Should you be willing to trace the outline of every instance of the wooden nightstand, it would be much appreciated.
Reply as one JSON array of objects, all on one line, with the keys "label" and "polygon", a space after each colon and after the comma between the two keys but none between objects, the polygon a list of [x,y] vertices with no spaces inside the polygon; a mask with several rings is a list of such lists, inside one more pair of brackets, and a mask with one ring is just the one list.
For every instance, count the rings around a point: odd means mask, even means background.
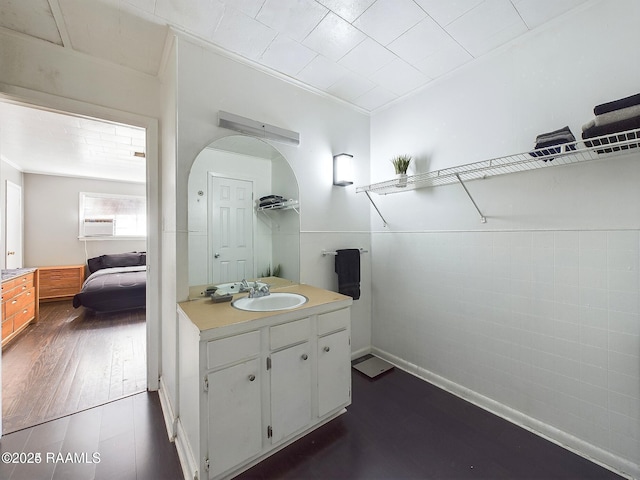
[{"label": "wooden nightstand", "polygon": [[70,299],[81,290],[85,277],[85,265],[71,265],[69,266],[51,266],[38,268],[40,301],[53,301]]}]

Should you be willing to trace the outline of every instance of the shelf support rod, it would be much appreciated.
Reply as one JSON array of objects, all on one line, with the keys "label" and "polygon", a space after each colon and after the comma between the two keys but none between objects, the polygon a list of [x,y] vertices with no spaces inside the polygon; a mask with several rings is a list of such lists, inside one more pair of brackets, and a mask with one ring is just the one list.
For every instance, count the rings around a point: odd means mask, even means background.
[{"label": "shelf support rod", "polygon": [[372,204],[376,211],[378,215],[379,215],[383,222],[383,226],[386,227],[387,225],[387,223],[385,219],[378,208],[375,203],[372,199],[368,191],[364,190],[366,191],[364,192],[367,196],[371,204]]},{"label": "shelf support rod", "polygon": [[486,223],[486,218],[482,213],[471,195],[466,186],[460,177],[459,173],[455,173],[455,175],[457,179],[463,188],[480,216],[481,221],[482,223]]}]

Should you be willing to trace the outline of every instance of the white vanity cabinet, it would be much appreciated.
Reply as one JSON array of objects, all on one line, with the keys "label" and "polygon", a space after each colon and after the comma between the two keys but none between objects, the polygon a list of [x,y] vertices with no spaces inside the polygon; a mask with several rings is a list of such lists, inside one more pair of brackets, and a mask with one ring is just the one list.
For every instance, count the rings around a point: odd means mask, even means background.
[{"label": "white vanity cabinet", "polygon": [[267,361],[268,372],[270,377],[270,414],[271,420],[267,431],[273,445],[292,434],[305,428],[312,420],[312,366],[313,360],[311,350],[311,318],[304,318],[299,320],[275,326],[269,328],[270,346],[270,352]]},{"label": "white vanity cabinet", "polygon": [[349,323],[350,319],[348,310],[339,310],[327,314],[319,315],[318,326],[317,356],[318,360],[318,415],[322,416],[332,411],[350,401],[351,389],[351,379],[350,360],[351,356]]},{"label": "white vanity cabinet", "polygon": [[[203,387],[207,396],[207,405],[210,478],[226,471],[247,459],[256,456],[262,449],[261,399],[260,336],[258,331],[207,342],[207,370],[205,383]],[[225,412],[224,416],[218,413]]]},{"label": "white vanity cabinet", "polygon": [[[350,301],[328,304],[260,318],[250,322],[202,331],[198,329],[183,310],[178,309],[180,350],[182,354],[179,364],[180,394],[176,443],[186,478],[209,479],[230,478],[249,468],[273,453],[344,412],[351,400],[350,353]],[[197,375],[192,371],[197,363]]]}]

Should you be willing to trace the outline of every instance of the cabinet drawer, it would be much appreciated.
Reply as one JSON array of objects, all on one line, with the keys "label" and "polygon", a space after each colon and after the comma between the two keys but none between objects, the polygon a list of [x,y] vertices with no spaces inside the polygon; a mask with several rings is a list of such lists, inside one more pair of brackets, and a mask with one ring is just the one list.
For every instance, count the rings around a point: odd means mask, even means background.
[{"label": "cabinet drawer", "polygon": [[7,293],[17,285],[17,279],[13,279],[2,282],[2,290],[3,300]]},{"label": "cabinet drawer", "polygon": [[208,342],[207,347],[207,368],[212,369],[224,365],[233,363],[252,356],[260,354],[260,332],[256,331]]},{"label": "cabinet drawer", "polygon": [[80,278],[82,273],[78,268],[56,269],[46,269],[42,268],[40,272],[40,277],[41,281],[63,282],[66,284],[77,284]]},{"label": "cabinet drawer", "polygon": [[9,317],[17,313],[23,309],[29,304],[34,302],[35,294],[35,290],[32,286],[32,288],[20,293],[11,299],[7,300],[5,307],[5,313],[7,317]]},{"label": "cabinet drawer", "polygon": [[332,332],[345,329],[350,325],[350,310],[346,308],[340,310],[318,315],[318,335],[320,336]]},{"label": "cabinet drawer", "polygon": [[80,291],[80,287],[77,285],[53,284],[42,284],[40,288],[40,293],[41,297],[71,296],[76,294]]},{"label": "cabinet drawer", "polygon": [[22,292],[33,288],[34,284],[33,278],[33,274],[29,274],[4,282],[2,285],[2,300],[7,301],[14,297],[18,295]]},{"label": "cabinet drawer", "polygon": [[18,329],[33,319],[35,314],[35,304],[33,302],[27,305],[17,313],[17,314],[13,316],[14,330]]},{"label": "cabinet drawer", "polygon": [[305,318],[300,320],[294,321],[276,326],[270,328],[270,347],[272,351],[283,347],[304,341],[309,339],[310,333],[310,318]]},{"label": "cabinet drawer", "polygon": [[35,274],[31,273],[27,275],[24,275],[16,279],[16,287],[20,286],[23,289],[28,289],[33,287],[34,283],[34,275]]}]

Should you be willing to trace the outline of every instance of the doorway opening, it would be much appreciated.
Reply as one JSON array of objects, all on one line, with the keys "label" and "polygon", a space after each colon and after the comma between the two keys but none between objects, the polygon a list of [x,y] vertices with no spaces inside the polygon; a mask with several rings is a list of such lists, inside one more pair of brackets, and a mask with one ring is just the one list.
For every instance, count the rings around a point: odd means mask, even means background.
[{"label": "doorway opening", "polygon": [[[40,280],[40,286],[56,287],[64,283],[65,268],[82,267],[83,281],[88,275],[87,260],[107,254],[118,254],[132,251],[149,253],[151,226],[147,223],[146,236],[125,238],[79,238],[79,191],[112,194],[142,195],[150,204],[148,179],[150,167],[146,158],[148,129],[143,126],[126,123],[127,117],[86,115],[9,101],[3,102],[0,97],[0,122],[12,128],[3,128],[0,139],[2,166],[0,178],[3,185],[8,180],[22,187],[23,262],[11,266],[54,271],[53,277]],[[73,294],[66,290],[65,295],[48,295],[40,301],[39,317],[2,348],[2,433],[9,433],[118,399],[154,387],[149,380],[149,324],[146,320],[150,306],[123,311],[101,312],[72,305]],[[6,261],[9,248],[7,237],[2,234],[4,254],[3,271],[10,267]],[[2,196],[2,230],[6,229],[4,220],[8,220],[6,196]]]}]

